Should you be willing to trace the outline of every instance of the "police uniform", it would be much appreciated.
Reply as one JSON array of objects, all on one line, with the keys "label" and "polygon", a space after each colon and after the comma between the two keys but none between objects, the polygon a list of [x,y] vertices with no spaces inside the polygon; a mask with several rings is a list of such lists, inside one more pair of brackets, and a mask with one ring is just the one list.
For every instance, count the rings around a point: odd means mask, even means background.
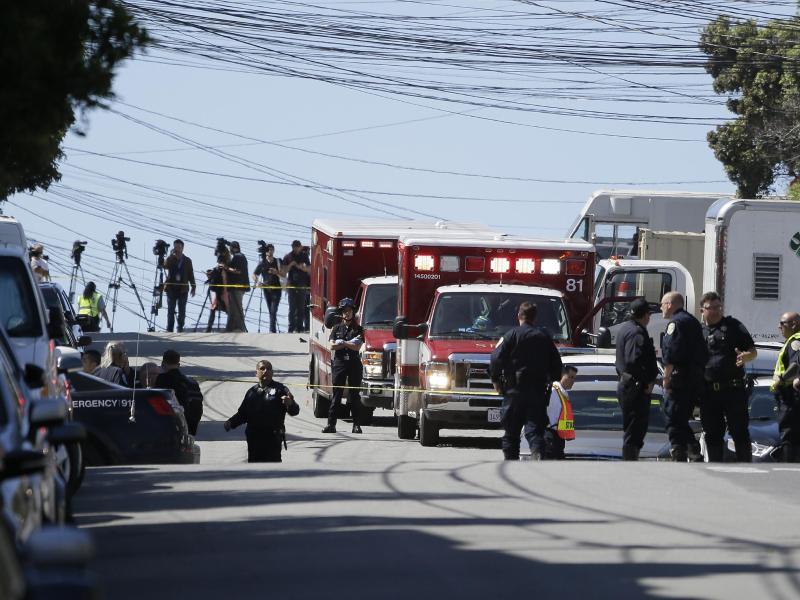
[{"label": "police uniform", "polygon": [[527,323],[523,324],[508,331],[501,339],[492,353],[490,366],[492,381],[501,383],[503,387],[503,413],[502,422],[505,432],[501,442],[506,461],[519,459],[520,437],[523,426],[533,456],[545,457],[545,431],[549,423],[547,412],[549,383],[559,379],[562,371],[562,361],[550,334],[545,330]]},{"label": "police uniform", "polygon": [[631,318],[619,328],[616,339],[616,369],[620,379],[617,389],[617,397],[622,411],[624,432],[622,453],[624,460],[637,460],[649,426],[651,395],[646,389],[656,380],[659,372],[653,341],[646,328]]},{"label": "police uniform", "polygon": [[[358,350],[343,347],[333,351],[332,362],[332,400],[329,412],[328,422],[329,426],[335,427],[337,419],[337,412],[341,402],[344,390],[342,386],[347,386],[348,398],[354,428],[358,426],[361,406],[360,394],[363,372]],[[333,327],[329,339],[332,343],[338,340],[350,341],[356,339],[363,343],[364,337],[363,328],[352,319],[349,325],[343,321]]]},{"label": "police uniform", "polygon": [[229,419],[230,429],[246,423],[246,435],[248,450],[248,462],[281,462],[281,446],[284,439],[284,427],[285,415],[296,416],[299,412],[299,407],[295,401],[287,408],[283,401],[283,396],[289,395],[289,390],[282,384],[273,380],[264,384],[260,383],[255,385],[248,390],[236,414]]},{"label": "police uniform", "polygon": [[[784,382],[776,382],[773,386],[779,405],[779,428],[784,462],[795,462],[800,461],[800,395],[793,387],[792,383],[796,376]],[[788,338],[779,354],[775,370],[776,379],[784,374],[791,364],[796,364],[800,367],[800,331]]]},{"label": "police uniform", "polygon": [[665,365],[672,364],[671,390],[664,390],[664,408],[666,428],[673,451],[673,457],[677,460],[685,460],[690,439],[695,441],[688,423],[691,412],[702,390],[704,379],[703,374],[707,358],[707,349],[700,322],[693,315],[680,308],[671,318],[661,342],[662,360]]},{"label": "police uniform", "polygon": [[733,317],[726,316],[714,325],[703,325],[703,333],[708,347],[708,361],[705,368],[705,386],[701,402],[701,420],[705,436],[709,462],[719,462],[723,460],[724,450],[724,437],[726,425],[735,443],[737,460],[741,462],[752,462],[751,442],[749,432],[748,395],[745,383],[745,369],[736,365],[736,349],[743,351],[752,350],[755,345],[751,336],[743,324]]}]

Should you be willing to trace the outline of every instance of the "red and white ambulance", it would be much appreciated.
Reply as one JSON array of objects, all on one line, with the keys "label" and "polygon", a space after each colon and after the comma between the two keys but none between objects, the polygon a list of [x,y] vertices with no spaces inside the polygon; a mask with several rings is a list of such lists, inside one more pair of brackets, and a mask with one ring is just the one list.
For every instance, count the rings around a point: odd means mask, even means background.
[{"label": "red and white ambulance", "polygon": [[591,244],[575,240],[553,241],[515,238],[498,235],[448,239],[413,236],[404,236],[399,242],[398,313],[393,330],[397,343],[397,367],[394,385],[394,407],[398,420],[398,436],[403,439],[414,439],[418,427],[422,445],[436,445],[442,428],[475,429],[499,427],[501,397],[494,392],[488,372],[491,352],[499,339],[509,329],[517,325],[517,308],[522,301],[534,301],[538,308],[537,324],[548,329],[558,344],[577,343],[579,336],[575,329],[592,311],[592,282],[596,252]]},{"label": "red and white ambulance", "polygon": [[355,299],[358,320],[365,330],[365,342],[361,350],[364,375],[362,402],[370,411],[377,407],[393,408],[395,340],[391,330],[397,311],[397,273],[398,267],[397,240],[404,235],[428,235],[438,237],[466,237],[490,233],[489,229],[482,225],[398,220],[336,220],[316,219],[312,226],[311,273],[311,307],[309,353],[310,357],[309,380],[312,391],[314,416],[327,418],[331,393],[329,327],[325,323],[326,308],[335,307],[342,298],[349,297]]}]

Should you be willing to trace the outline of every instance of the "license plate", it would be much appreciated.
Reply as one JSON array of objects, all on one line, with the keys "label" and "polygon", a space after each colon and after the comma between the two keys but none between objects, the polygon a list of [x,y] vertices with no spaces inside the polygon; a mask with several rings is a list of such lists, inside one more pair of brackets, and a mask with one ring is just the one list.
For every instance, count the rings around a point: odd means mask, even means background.
[{"label": "license plate", "polygon": [[489,408],[487,413],[488,423],[500,423],[502,418],[502,408]]}]

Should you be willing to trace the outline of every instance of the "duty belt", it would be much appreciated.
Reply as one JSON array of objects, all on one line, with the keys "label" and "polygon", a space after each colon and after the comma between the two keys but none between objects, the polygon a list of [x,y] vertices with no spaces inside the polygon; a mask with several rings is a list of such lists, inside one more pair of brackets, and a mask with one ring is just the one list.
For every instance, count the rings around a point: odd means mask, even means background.
[{"label": "duty belt", "polygon": [[732,379],[734,380],[720,381],[713,381],[715,382],[707,381],[706,383],[707,387],[713,391],[719,391],[732,388],[744,388],[745,386],[743,379]]}]

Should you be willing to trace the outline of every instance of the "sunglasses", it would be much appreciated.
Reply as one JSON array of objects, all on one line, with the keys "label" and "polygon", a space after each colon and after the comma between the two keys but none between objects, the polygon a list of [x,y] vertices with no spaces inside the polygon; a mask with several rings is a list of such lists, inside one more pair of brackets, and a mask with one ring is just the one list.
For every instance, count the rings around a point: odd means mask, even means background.
[{"label": "sunglasses", "polygon": [[788,326],[793,323],[791,322],[793,321],[784,321],[782,320],[778,322],[780,326]]}]

